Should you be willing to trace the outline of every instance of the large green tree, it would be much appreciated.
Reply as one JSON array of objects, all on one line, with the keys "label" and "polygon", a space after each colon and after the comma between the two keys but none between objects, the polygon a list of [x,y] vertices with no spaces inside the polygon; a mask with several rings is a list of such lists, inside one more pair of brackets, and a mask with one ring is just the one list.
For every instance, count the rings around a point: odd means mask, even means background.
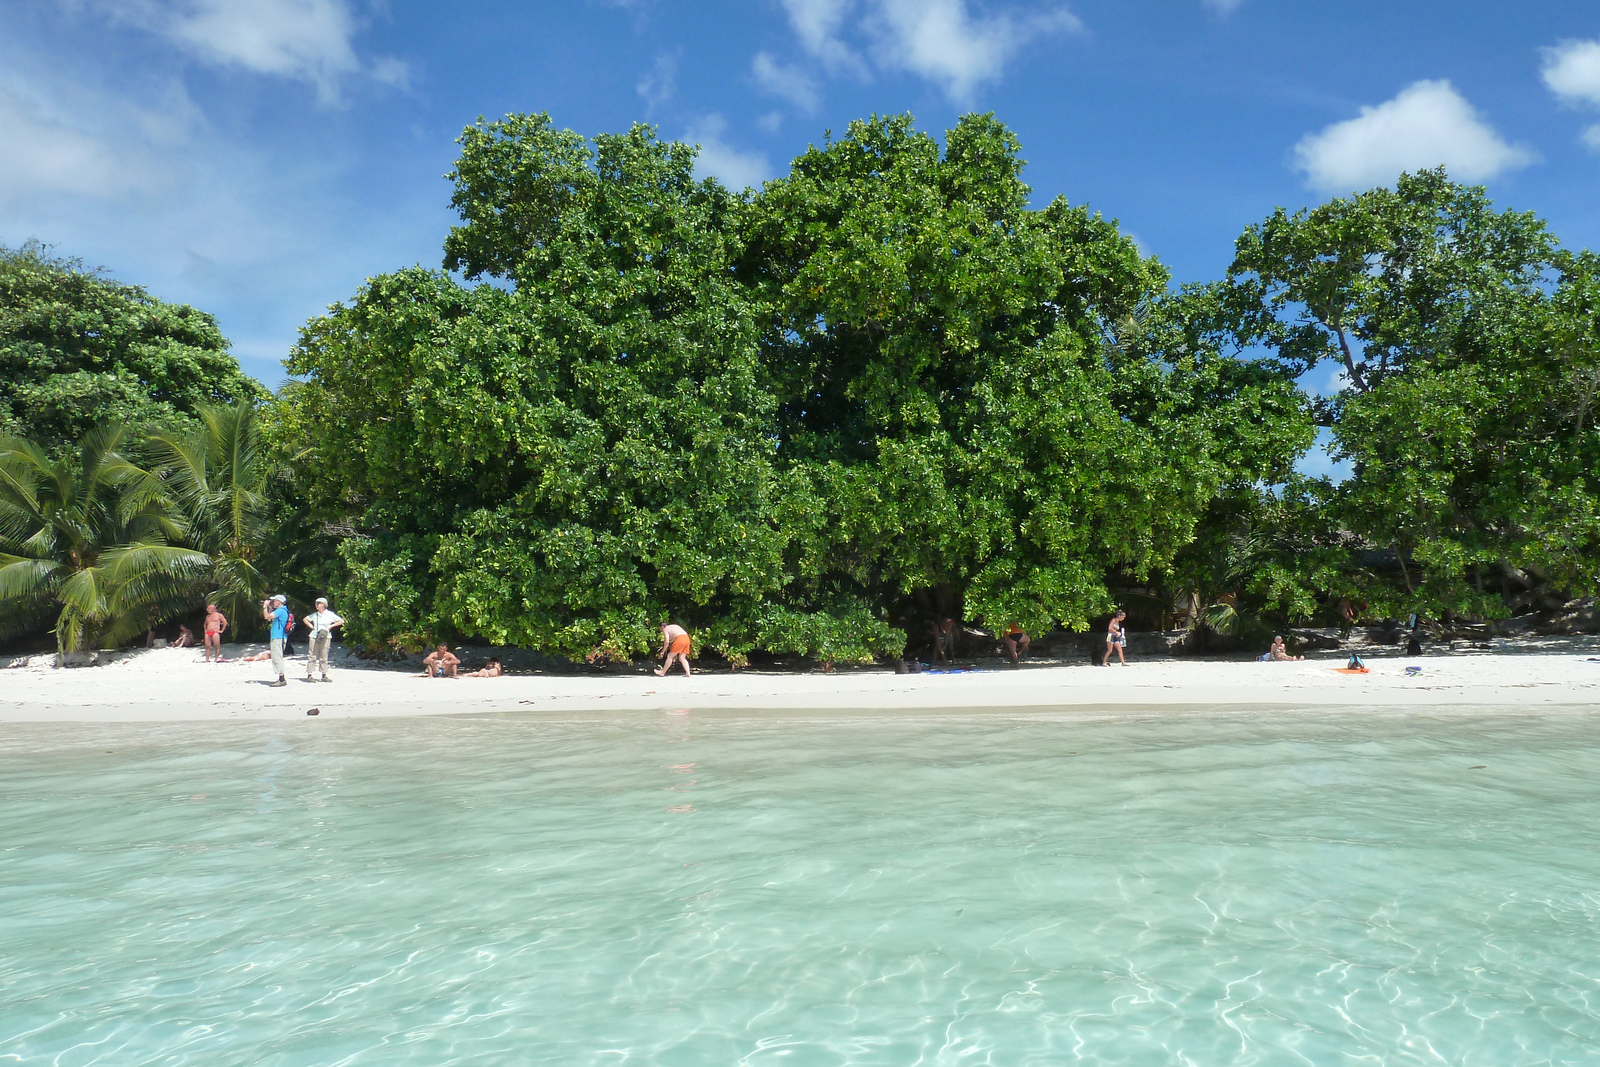
[{"label": "large green tree", "polygon": [[159,301],[140,287],[119,283],[77,261],[56,258],[34,243],[15,249],[0,248],[0,432],[33,439],[51,452],[69,452],[96,425],[109,422],[157,424],[177,428],[203,404],[265,397],[265,391],[240,370],[212,317],[191,307]]},{"label": "large green tree", "polygon": [[[1337,457],[1351,462],[1352,475],[1324,494],[1347,561],[1331,592],[1367,599],[1374,614],[1505,614],[1512,585],[1552,584],[1573,593],[1593,593],[1600,582],[1600,438],[1589,415],[1600,373],[1596,257],[1563,251],[1542,221],[1529,213],[1496,210],[1482,188],[1452,183],[1442,170],[1403,176],[1393,188],[1380,188],[1292,215],[1281,210],[1241,236],[1223,297],[1239,344],[1262,346],[1290,373],[1304,374],[1330,362],[1340,370],[1340,387],[1319,406]],[[1325,552],[1317,554],[1322,574],[1306,579],[1313,586],[1330,584]],[[1374,563],[1373,550],[1391,552],[1389,566]]]},{"label": "large green tree", "polygon": [[903,116],[852,123],[845,137],[809,151],[754,201],[740,272],[771,312],[762,355],[778,397],[779,463],[804,489],[796,570],[821,586],[850,585],[881,604],[903,598],[917,608],[1047,628],[1058,622],[1077,628],[1112,606],[1115,581],[1143,579],[1170,563],[1221,486],[1279,474],[1310,439],[1304,406],[1285,376],[1188,343],[1165,304],[1168,276],[1110,221],[1060,198],[1033,209],[1016,138],[990,115],[970,115],[948,132],[942,147]]},{"label": "large green tree", "polygon": [[290,368],[308,379],[289,391],[285,435],[311,444],[300,476],[323,519],[346,516],[358,533],[340,548],[347,571],[342,586],[358,637],[413,642],[442,629],[566,653],[624,655],[645,649],[658,621],[673,614],[699,626],[756,625],[769,596],[785,583],[770,398],[760,385],[755,309],[731,273],[740,200],[714,181],[694,179],[691,147],[661,142],[644,126],[587,141],[534,115],[474,126],[463,135],[455,203],[464,220],[447,241],[448,263],[472,278],[490,274],[506,283],[464,287],[443,274],[413,269],[373,280],[353,301],[307,327]]},{"label": "large green tree", "polygon": [[122,644],[173,612],[190,606],[211,565],[205,553],[181,546],[183,527],[155,476],[134,464],[125,453],[130,431],[116,423],[90,429],[72,457],[53,460],[38,443],[19,438],[0,438],[0,639],[38,631],[53,622],[59,652]]}]

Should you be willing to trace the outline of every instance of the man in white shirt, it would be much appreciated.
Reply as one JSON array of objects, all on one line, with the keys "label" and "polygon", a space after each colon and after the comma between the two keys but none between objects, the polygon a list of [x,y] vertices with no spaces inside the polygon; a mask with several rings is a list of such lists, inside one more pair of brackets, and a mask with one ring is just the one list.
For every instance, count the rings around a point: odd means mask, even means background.
[{"label": "man in white shirt", "polygon": [[307,660],[307,682],[316,681],[314,668],[320,665],[320,682],[331,682],[328,673],[328,657],[333,627],[343,626],[344,620],[330,610],[326,598],[317,598],[316,611],[305,618],[304,622],[311,632]]}]

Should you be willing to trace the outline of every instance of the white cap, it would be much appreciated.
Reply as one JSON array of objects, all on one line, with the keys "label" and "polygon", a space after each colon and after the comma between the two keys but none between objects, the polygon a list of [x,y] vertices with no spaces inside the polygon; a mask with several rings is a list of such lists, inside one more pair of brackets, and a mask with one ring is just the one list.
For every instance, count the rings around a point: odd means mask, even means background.
[{"label": "white cap", "polygon": [[320,605],[324,605],[328,604],[328,599],[324,597],[320,597],[316,599],[315,603]]},{"label": "white cap", "polygon": [[279,602],[286,602],[287,599],[285,595],[281,594],[275,594],[270,598],[270,601]]}]

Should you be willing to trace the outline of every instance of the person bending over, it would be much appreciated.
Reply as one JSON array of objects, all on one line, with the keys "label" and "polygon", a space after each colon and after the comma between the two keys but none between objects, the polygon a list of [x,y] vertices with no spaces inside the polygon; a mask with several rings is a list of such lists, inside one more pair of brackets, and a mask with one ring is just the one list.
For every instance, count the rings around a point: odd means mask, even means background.
[{"label": "person bending over", "polygon": [[460,659],[451,653],[445,643],[440,643],[435,651],[429,654],[424,661],[424,677],[457,679]]},{"label": "person bending over", "polygon": [[1003,639],[1004,647],[1013,665],[1018,665],[1019,655],[1026,658],[1031,644],[1031,640],[1028,634],[1022,630],[1018,622],[1014,621],[1009,624],[1009,628]]},{"label": "person bending over", "polygon": [[662,666],[652,672],[657,676],[664,677],[670,670],[675,659],[680,662],[686,677],[693,676],[689,661],[691,646],[691,640],[686,630],[674,623],[668,622],[660,626],[663,642],[658,655],[664,657]]}]

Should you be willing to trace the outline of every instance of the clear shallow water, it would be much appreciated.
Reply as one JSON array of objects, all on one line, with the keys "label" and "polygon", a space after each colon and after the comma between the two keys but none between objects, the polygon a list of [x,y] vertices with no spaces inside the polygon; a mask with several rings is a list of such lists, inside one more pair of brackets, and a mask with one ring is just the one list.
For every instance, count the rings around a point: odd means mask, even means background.
[{"label": "clear shallow water", "polygon": [[6,727],[0,738],[0,1062],[75,1064],[1059,1064],[1575,1064],[1600,1062],[1600,716],[1326,719],[1290,716],[1093,721],[1052,716],[814,717],[692,714],[565,722],[511,718],[102,727]]}]

